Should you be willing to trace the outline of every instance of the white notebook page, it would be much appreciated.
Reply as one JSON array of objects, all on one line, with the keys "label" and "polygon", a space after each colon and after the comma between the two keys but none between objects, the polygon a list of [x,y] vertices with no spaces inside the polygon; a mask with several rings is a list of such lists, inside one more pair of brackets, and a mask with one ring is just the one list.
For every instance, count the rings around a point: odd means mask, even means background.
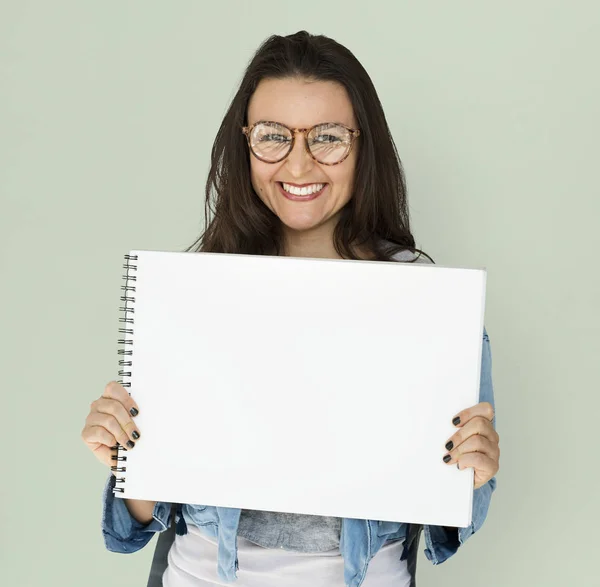
[{"label": "white notebook page", "polygon": [[124,492],[117,497],[273,511],[465,527],[471,523],[473,472],[443,463],[445,441],[457,430],[450,421],[457,412],[478,402],[485,298],[486,271],[421,264],[134,250],[135,302],[132,367],[130,392],[141,409],[135,420],[142,435],[127,455]]}]

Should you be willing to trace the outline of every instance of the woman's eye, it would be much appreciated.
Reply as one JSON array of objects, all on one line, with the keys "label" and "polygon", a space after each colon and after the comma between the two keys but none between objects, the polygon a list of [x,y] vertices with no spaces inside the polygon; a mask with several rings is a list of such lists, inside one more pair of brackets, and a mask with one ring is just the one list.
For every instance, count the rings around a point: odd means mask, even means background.
[{"label": "woman's eye", "polygon": [[268,134],[261,137],[261,141],[266,142],[270,141],[279,142],[284,142],[288,140],[288,138],[283,135],[279,134]]},{"label": "woman's eye", "polygon": [[328,135],[324,134],[317,136],[314,140],[314,142],[321,143],[330,143],[339,142],[340,138],[334,135]]}]

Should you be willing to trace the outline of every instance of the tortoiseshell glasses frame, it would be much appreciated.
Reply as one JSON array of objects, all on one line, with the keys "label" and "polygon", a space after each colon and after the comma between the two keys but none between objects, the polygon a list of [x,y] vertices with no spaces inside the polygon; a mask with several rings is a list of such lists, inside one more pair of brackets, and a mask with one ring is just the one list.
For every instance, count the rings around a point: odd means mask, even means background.
[{"label": "tortoiseshell glasses frame", "polygon": [[[343,124],[331,122],[319,123],[309,128],[291,128],[281,122],[262,120],[257,122],[250,126],[244,126],[241,130],[246,137],[249,148],[253,155],[261,161],[272,164],[277,163],[285,159],[290,154],[294,147],[296,137],[296,133],[302,133],[304,137],[304,144],[306,152],[311,156],[311,158],[320,164],[331,166],[337,165],[343,162],[350,154],[357,138],[362,132],[358,129],[353,129]],[[350,143],[344,156],[338,161],[331,163],[323,162],[317,159],[312,153],[308,144],[308,134],[316,128],[329,125],[342,127],[350,134]],[[267,160],[257,155],[252,146],[250,137],[252,132],[255,127],[262,124],[275,125],[282,127],[290,131],[291,135],[291,141],[287,152],[281,157],[275,161]]]}]

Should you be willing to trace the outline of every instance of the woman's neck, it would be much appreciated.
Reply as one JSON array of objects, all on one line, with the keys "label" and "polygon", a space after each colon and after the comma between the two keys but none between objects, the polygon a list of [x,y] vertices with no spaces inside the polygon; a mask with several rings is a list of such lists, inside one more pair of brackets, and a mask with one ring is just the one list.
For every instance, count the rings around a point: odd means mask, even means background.
[{"label": "woman's neck", "polygon": [[295,257],[334,258],[339,258],[333,245],[333,235],[334,225],[331,221],[308,230],[295,230],[285,225],[283,226],[284,248],[284,255]]},{"label": "woman's neck", "polygon": [[341,259],[340,255],[336,251],[332,241],[318,242],[319,241],[299,242],[286,243],[284,255],[294,257],[326,258],[331,259]]},{"label": "woman's neck", "polygon": [[[284,252],[285,256],[317,258],[338,259],[342,258],[337,252],[333,243],[333,230],[320,230],[328,227],[319,227],[319,229],[309,232],[285,230],[285,239]],[[365,259],[371,259],[375,256],[365,249],[360,250],[355,249],[359,257]]]}]

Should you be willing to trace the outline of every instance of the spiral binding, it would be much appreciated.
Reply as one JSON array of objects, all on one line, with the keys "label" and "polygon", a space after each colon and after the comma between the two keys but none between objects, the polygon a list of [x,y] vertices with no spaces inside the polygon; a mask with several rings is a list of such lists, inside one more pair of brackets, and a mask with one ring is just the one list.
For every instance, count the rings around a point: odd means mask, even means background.
[{"label": "spiral binding", "polygon": [[[129,263],[132,261],[138,261],[138,255],[125,254],[124,258],[126,262],[123,266],[127,273],[121,277],[125,280],[125,285],[121,285],[121,290],[126,293],[119,299],[126,304],[118,309],[123,312],[123,316],[119,318],[119,322],[133,326],[134,322],[134,311],[135,297],[126,294],[137,291],[135,285],[130,285],[130,282],[136,282],[138,277],[134,274],[137,270],[137,265]],[[126,347],[118,350],[118,355],[130,357],[128,360],[120,359],[118,363],[120,367],[132,367],[132,359],[133,349],[127,347],[133,345],[133,336],[134,332],[133,328],[119,328],[118,332],[126,336],[118,341],[117,343]],[[112,461],[117,461],[116,465],[111,466],[111,471],[118,472],[126,472],[127,468],[123,465],[119,466],[118,462],[126,462],[128,457],[122,453],[128,450],[118,443],[112,448],[117,450],[116,454],[111,456]],[[127,370],[121,369],[118,372],[119,376],[131,378],[131,369]],[[126,389],[131,387],[131,381],[125,381],[121,379],[117,381]],[[124,487],[114,486],[113,493],[125,493]],[[116,484],[125,482],[125,477],[120,477],[115,480]]]}]

